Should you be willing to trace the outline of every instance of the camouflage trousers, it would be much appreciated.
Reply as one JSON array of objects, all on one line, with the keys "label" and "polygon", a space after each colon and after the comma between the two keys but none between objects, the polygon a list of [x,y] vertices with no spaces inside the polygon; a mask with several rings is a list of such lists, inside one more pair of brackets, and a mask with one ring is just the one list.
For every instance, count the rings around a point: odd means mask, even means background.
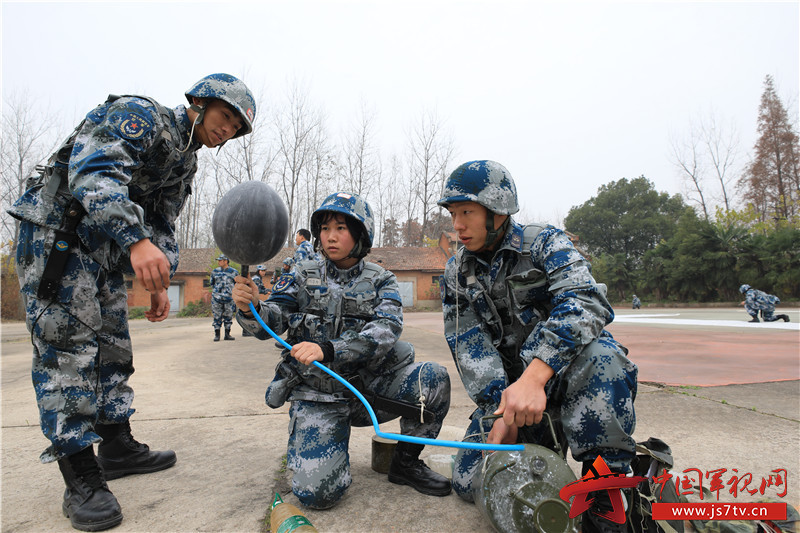
[{"label": "camouflage trousers", "polygon": [[[635,455],[635,442],[631,436],[635,428],[634,401],[637,389],[637,367],[626,357],[625,349],[609,336],[604,336],[586,346],[561,375],[552,377],[546,387],[548,402],[546,409],[552,419],[559,422],[574,459],[579,462],[593,461],[600,455],[612,471],[625,472]],[[462,499],[473,501],[473,476],[482,459],[482,451],[459,449],[454,462],[453,489]],[[495,408],[484,410],[479,408],[473,413],[463,442],[481,442],[480,417],[492,414]],[[527,433],[539,436],[528,442],[542,445],[548,430],[540,424]],[[486,420],[483,429],[487,436],[494,420]]]},{"label": "camouflage trousers", "polygon": [[225,329],[228,330],[231,328],[234,315],[236,310],[235,304],[232,299],[227,301],[212,299],[211,308],[212,306],[213,320],[212,325],[215,330],[220,329],[224,322]]},{"label": "camouflage trousers", "polygon": [[[293,472],[292,484],[293,492],[304,506],[319,509],[330,508],[338,502],[352,482],[348,451],[351,426],[361,427],[372,425],[368,412],[358,399],[330,402],[291,400],[287,465]],[[378,395],[420,405],[420,381],[426,408],[434,413],[434,420],[425,424],[418,418],[413,419],[404,417],[400,419],[401,434],[421,437],[435,438],[440,431],[450,403],[450,380],[446,369],[437,363],[427,362],[416,362],[379,377],[365,386]],[[379,424],[394,419],[399,415],[377,410],[375,414]]]},{"label": "camouflage trousers", "polygon": [[24,221],[21,225],[16,257],[21,290],[26,309],[26,322],[33,344],[32,379],[39,410],[41,430],[52,444],[40,455],[41,462],[51,462],[76,453],[102,439],[93,431],[95,424],[118,423],[126,421],[132,413],[133,390],[128,386],[128,379],[133,374],[132,349],[128,326],[127,293],[122,273],[104,269],[79,248],[72,249],[66,263],[58,295],[55,301],[37,299],[36,293],[54,237],[54,231]]},{"label": "camouflage trousers", "polygon": [[759,312],[761,313],[761,317],[764,322],[770,322],[780,320],[774,316],[775,307],[774,306],[767,308],[756,308],[745,305],[745,310],[751,317],[755,318],[759,318]]}]

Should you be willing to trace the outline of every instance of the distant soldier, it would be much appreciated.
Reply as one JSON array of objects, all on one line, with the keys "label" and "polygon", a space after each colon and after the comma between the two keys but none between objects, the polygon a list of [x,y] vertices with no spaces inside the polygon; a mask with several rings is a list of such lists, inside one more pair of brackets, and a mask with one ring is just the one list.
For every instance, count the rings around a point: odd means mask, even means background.
[{"label": "distant soldier", "polygon": [[758,316],[760,311],[764,322],[770,322],[780,320],[787,322],[791,319],[785,314],[773,315],[775,308],[780,302],[778,297],[753,288],[747,284],[742,284],[739,289],[740,293],[745,294],[745,300],[739,304],[744,306],[745,310],[751,317],[750,323],[760,323]]},{"label": "distant soldier", "polygon": [[[134,274],[149,292],[151,306],[144,316],[155,323],[169,317],[168,287],[180,257],[174,231],[177,217],[186,204],[197,169],[197,153],[202,147],[217,148],[229,140],[251,132],[256,107],[253,96],[242,81],[227,74],[213,74],[199,80],[185,94],[188,104],[168,109],[145,95],[112,96],[92,110],[34,178],[25,185],[27,189],[8,212],[21,221],[16,258],[33,350],[32,377],[39,410],[41,429],[51,444],[39,457],[44,463],[57,461],[66,485],[62,508],[76,530],[98,531],[117,526],[123,519],[119,503],[107,487],[107,480],[166,469],[177,463],[174,451],[155,452],[133,438],[130,425],[133,393],[128,381],[134,371],[124,273]],[[140,493],[145,501],[150,497],[144,487]]]},{"label": "distant soldier", "polygon": [[258,288],[259,294],[269,294],[269,291],[264,284],[264,277],[266,276],[267,270],[265,265],[256,265],[256,272],[251,278]]},{"label": "distant soldier", "polygon": [[294,264],[294,260],[290,257],[287,257],[283,260],[282,265],[282,270],[280,274],[281,275],[288,273],[291,271]]},{"label": "distant soldier", "polygon": [[224,340],[236,340],[231,336],[230,331],[235,311],[235,305],[232,299],[232,292],[235,282],[235,277],[240,274],[237,270],[229,266],[229,261],[226,255],[220,255],[217,259],[218,263],[218,267],[213,270],[210,276],[210,284],[212,288],[212,307],[213,319],[212,324],[215,332],[214,341],[220,341],[220,328],[224,323],[225,331]]},{"label": "distant soldier", "polygon": [[293,259],[294,263],[296,264],[302,261],[309,260],[320,260],[319,256],[315,251],[310,241],[311,237],[311,232],[307,229],[299,229],[295,236],[295,241],[297,248],[294,254]]},{"label": "distant soldier", "polygon": [[633,294],[632,299],[632,309],[640,309],[641,307],[641,302],[637,295]]}]

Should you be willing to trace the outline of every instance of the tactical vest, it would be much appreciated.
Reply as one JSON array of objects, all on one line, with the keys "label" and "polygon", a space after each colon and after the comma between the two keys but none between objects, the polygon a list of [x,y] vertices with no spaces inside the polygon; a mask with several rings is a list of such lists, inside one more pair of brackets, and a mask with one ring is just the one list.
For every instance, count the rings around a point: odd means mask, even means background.
[{"label": "tactical vest", "polygon": [[525,369],[526,364],[520,357],[520,349],[538,322],[547,319],[552,309],[546,274],[534,266],[529,249],[537,235],[546,227],[541,225],[529,225],[524,227],[522,248],[517,262],[508,275],[501,267],[501,273],[491,287],[486,287],[475,274],[477,257],[470,255],[464,257],[464,247],[459,250],[460,273],[465,279],[464,295],[489,332],[493,344],[500,353],[505,371],[510,381],[516,381]]},{"label": "tactical vest", "polygon": [[[345,290],[341,300],[330,298],[329,290],[323,279],[323,274],[317,261],[307,260],[299,262],[295,267],[296,271],[301,274],[300,278],[305,280],[303,284],[298,286],[298,303],[305,313],[317,316],[328,331],[319,333],[329,338],[337,338],[346,330],[360,330],[372,317],[376,300],[378,296],[374,281],[385,270],[375,263],[365,262],[358,282]],[[309,332],[315,339],[317,334],[316,328],[317,322],[305,320],[305,326],[309,327]]]}]

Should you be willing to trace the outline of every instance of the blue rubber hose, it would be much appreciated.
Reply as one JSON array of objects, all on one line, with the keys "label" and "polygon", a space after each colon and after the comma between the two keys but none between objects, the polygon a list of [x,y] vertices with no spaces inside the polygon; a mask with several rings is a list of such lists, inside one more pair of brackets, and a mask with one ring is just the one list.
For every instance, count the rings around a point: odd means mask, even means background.
[{"label": "blue rubber hose", "polygon": [[[362,403],[366,408],[371,419],[376,435],[388,439],[418,444],[488,451],[520,451],[524,449],[523,444],[495,444],[440,440],[399,434],[387,433],[380,430],[377,418],[372,407],[362,394],[346,380],[333,371],[317,361],[311,363],[328,374],[348,388]],[[250,302],[250,311],[261,326],[266,331],[278,342],[290,351],[293,347],[274,332],[261,318],[254,305]]]}]

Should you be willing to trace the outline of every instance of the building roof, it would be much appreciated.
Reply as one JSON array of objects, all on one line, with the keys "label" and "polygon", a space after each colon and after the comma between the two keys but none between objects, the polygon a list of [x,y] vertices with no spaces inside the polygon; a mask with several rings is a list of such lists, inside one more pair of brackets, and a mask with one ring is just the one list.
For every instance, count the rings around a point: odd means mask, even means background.
[{"label": "building roof", "polygon": [[[393,272],[404,271],[431,271],[442,272],[448,259],[444,251],[437,247],[411,247],[395,248],[384,247],[382,248],[373,248],[365,260],[376,263]],[[180,250],[180,259],[177,272],[183,274],[208,274],[216,265],[214,259],[219,252],[214,248],[193,248]],[[280,268],[284,258],[293,256],[295,248],[291,247],[286,247],[264,264],[269,272]],[[252,271],[255,265],[250,265]]]}]

